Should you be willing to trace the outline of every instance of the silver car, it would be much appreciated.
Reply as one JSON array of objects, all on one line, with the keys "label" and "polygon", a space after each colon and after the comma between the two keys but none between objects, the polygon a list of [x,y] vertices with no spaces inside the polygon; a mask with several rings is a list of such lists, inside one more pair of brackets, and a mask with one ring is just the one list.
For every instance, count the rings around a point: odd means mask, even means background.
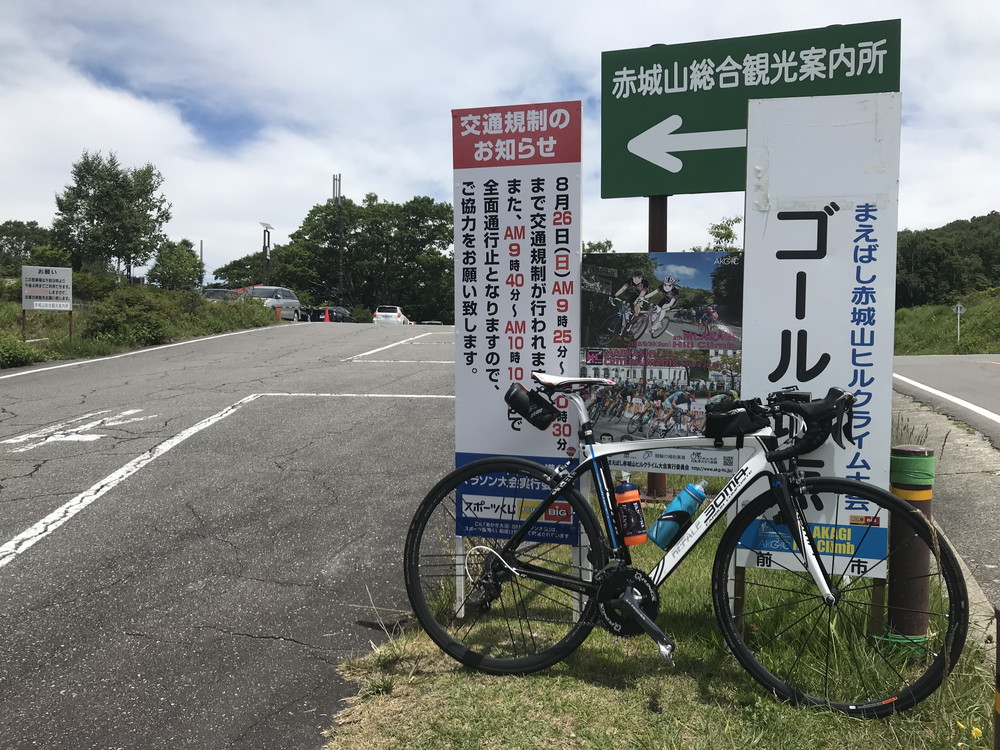
[{"label": "silver car", "polygon": [[283,319],[299,321],[305,317],[300,310],[303,305],[292,290],[284,287],[274,286],[254,286],[243,291],[239,298],[246,300],[256,299],[262,301],[265,306],[278,309],[278,316]]}]

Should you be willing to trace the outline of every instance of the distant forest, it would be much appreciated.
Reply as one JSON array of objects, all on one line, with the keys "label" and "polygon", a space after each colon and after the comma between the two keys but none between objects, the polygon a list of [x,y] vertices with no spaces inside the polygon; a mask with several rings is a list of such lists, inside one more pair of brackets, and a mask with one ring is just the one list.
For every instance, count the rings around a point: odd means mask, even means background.
[{"label": "distant forest", "polygon": [[962,294],[1000,287],[1000,212],[992,211],[986,215],[952,222],[940,228],[914,231],[905,229],[898,233],[896,300],[897,309],[954,302]]}]

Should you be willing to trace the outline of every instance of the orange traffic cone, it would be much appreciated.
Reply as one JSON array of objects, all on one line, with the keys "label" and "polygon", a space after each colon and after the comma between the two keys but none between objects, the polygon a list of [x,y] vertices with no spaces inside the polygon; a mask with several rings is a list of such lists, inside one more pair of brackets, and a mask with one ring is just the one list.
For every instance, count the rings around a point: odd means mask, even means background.
[{"label": "orange traffic cone", "polygon": [[325,306],[324,311],[324,322],[330,322],[329,308]]}]

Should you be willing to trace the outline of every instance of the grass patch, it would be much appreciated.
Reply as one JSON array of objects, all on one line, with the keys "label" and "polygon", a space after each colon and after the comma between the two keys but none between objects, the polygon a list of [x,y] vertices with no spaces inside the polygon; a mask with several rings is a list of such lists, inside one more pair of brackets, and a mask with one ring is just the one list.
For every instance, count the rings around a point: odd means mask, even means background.
[{"label": "grass patch", "polygon": [[[884,720],[853,719],[837,713],[789,706],[773,699],[728,654],[717,627],[710,597],[710,573],[721,528],[714,529],[661,588],[660,624],[678,643],[675,668],[667,666],[647,636],[619,640],[598,627],[566,661],[536,675],[509,677],[488,676],[467,669],[446,657],[412,621],[401,633],[367,655],[342,664],[342,676],[358,684],[358,693],[328,732],[327,750],[398,748],[435,750],[593,748],[779,748],[790,750],[820,750],[849,747],[922,748],[988,747],[993,693],[991,661],[970,642],[958,666],[939,691],[910,711]],[[649,569],[661,555],[651,544],[635,551],[635,567]],[[651,518],[659,512],[659,504],[650,504],[647,510]],[[972,729],[978,728],[988,737],[974,737]]]},{"label": "grass patch", "polygon": [[676,669],[665,666],[647,638],[620,640],[598,630],[567,660],[542,673],[523,677],[499,677],[470,672],[445,656],[422,633],[410,632],[404,636],[405,650],[391,665],[378,665],[380,648],[342,668],[344,676],[359,683],[359,696],[337,717],[335,727],[329,730],[327,750],[422,749],[431,750],[593,748],[779,748],[790,750],[819,750],[852,747],[951,749],[964,742],[966,747],[990,747],[989,739],[973,737],[973,727],[989,734],[992,678],[969,652],[943,688],[910,712],[884,720],[860,720],[828,712],[790,707],[767,696],[724,651],[709,613],[669,603],[681,593],[669,584],[662,589],[667,602],[659,620],[680,640]]}]

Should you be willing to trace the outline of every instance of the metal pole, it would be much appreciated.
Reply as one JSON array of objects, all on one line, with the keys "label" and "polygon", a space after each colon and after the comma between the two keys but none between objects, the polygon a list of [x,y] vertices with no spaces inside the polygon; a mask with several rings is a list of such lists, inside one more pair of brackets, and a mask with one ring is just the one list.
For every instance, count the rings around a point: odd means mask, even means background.
[{"label": "metal pole", "polygon": [[268,285],[270,278],[270,233],[273,228],[273,226],[266,222],[259,222],[263,229],[263,242],[262,253],[263,257],[262,270],[262,285]]},{"label": "metal pole", "polygon": [[[648,221],[648,253],[667,252],[667,234],[668,196],[663,194],[656,196],[649,196]],[[648,476],[648,487],[650,495],[654,497],[666,497],[666,475],[651,473]],[[646,356],[644,352],[643,363],[644,379],[647,371]],[[647,379],[646,388],[649,385]]]},{"label": "metal pole", "polygon": [[341,184],[341,176],[339,173],[333,176],[333,202],[338,208],[338,241],[339,249],[338,272],[338,305],[343,306],[343,272],[344,252],[343,229],[343,214]]}]

